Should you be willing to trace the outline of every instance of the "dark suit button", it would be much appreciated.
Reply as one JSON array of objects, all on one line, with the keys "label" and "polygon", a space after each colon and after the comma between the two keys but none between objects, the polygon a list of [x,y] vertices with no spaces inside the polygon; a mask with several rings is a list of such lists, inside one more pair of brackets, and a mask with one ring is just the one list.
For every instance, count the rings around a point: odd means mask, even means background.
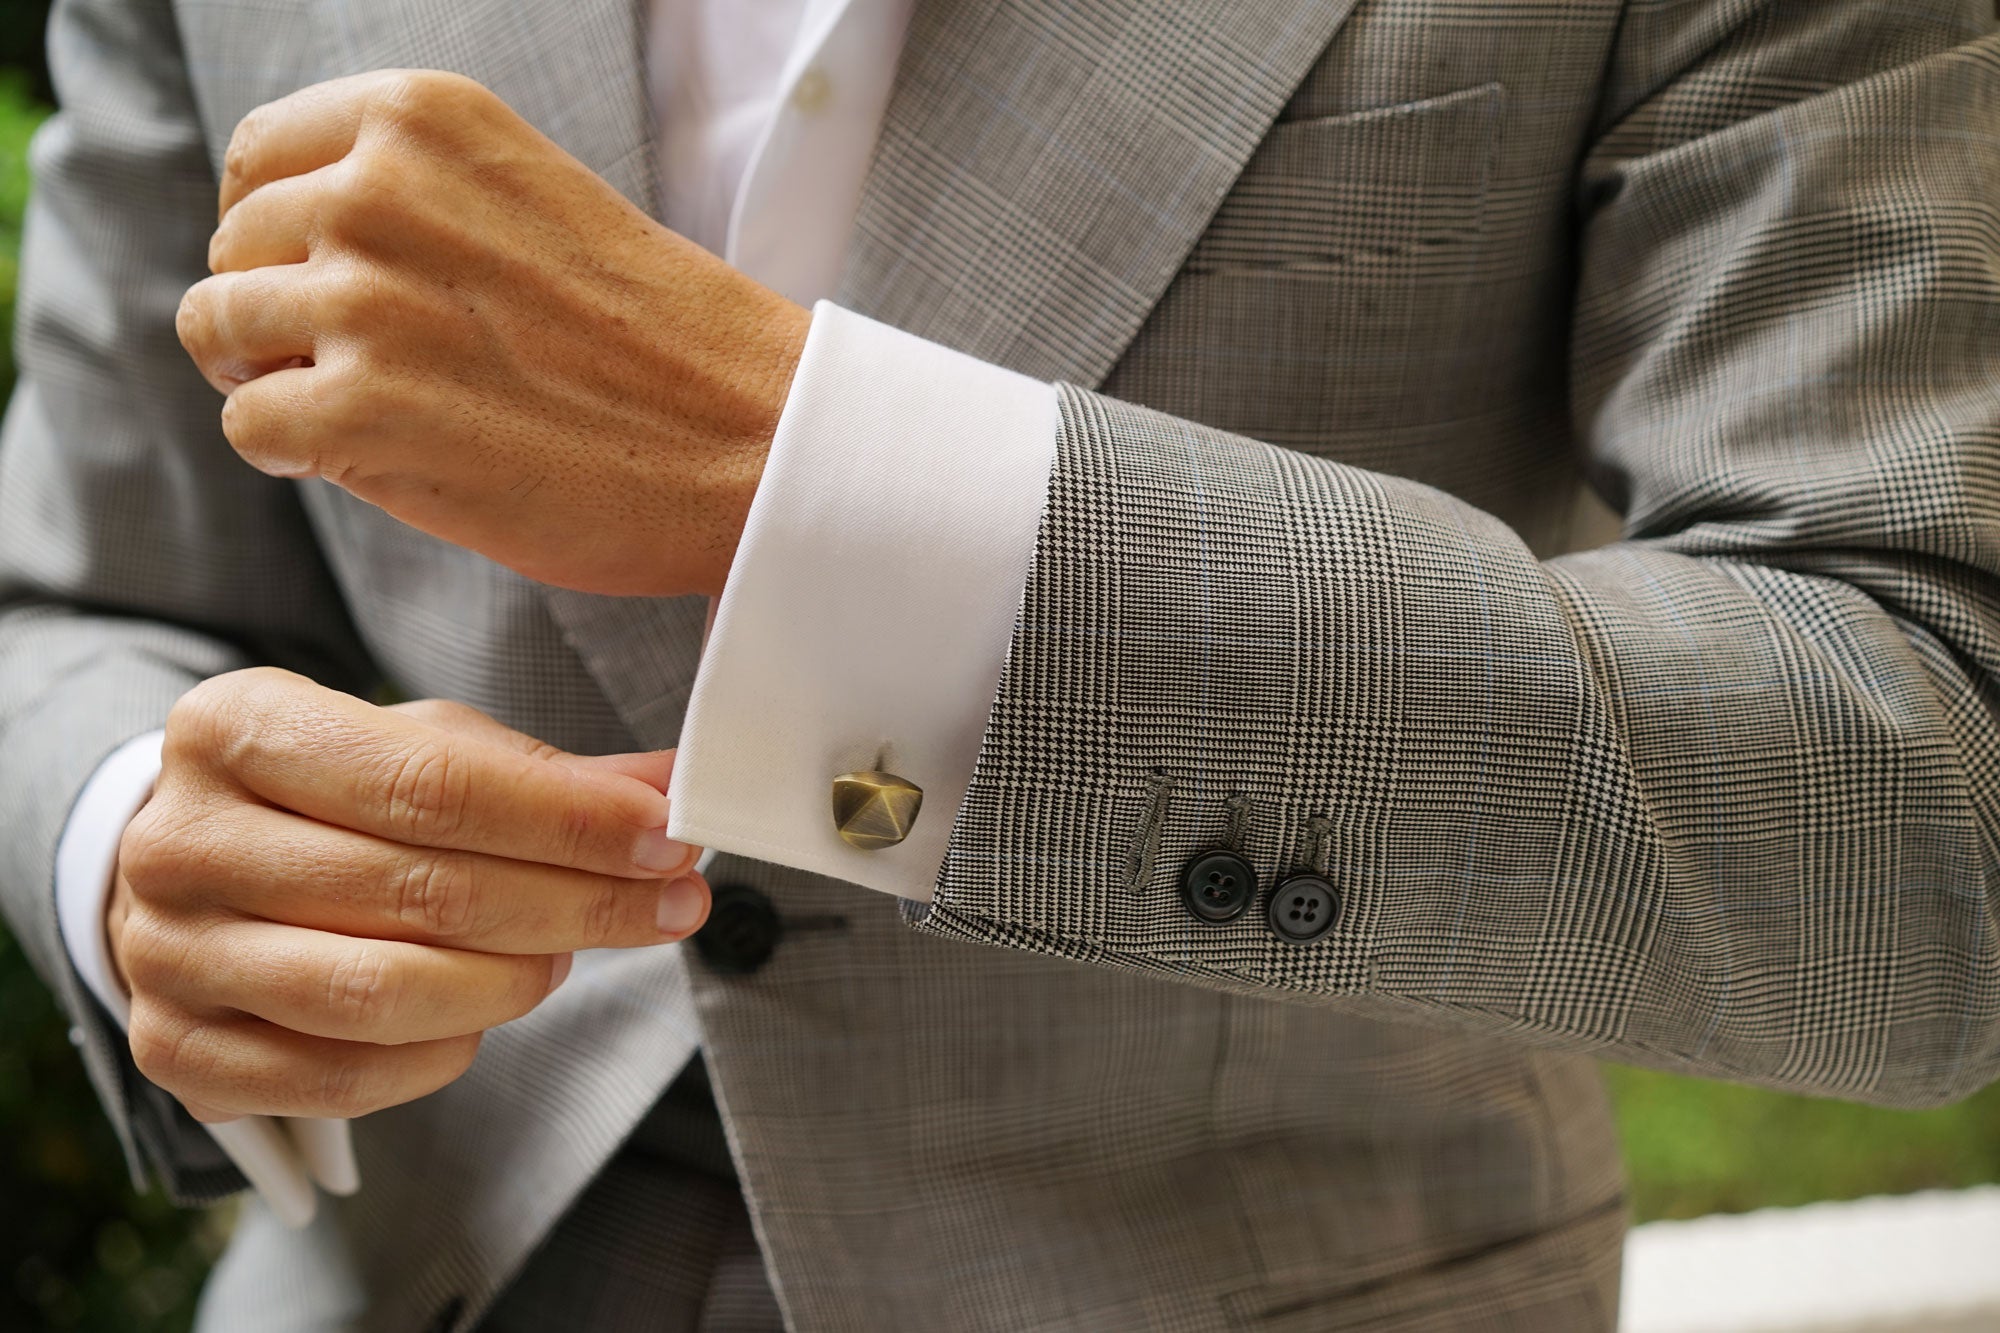
[{"label": "dark suit button", "polygon": [[777,912],[767,896],[747,886],[722,886],[714,888],[709,918],[690,941],[711,969],[724,974],[747,975],[756,972],[772,956],[782,930]]},{"label": "dark suit button", "polygon": [[1340,894],[1327,879],[1315,874],[1297,874],[1284,879],[1274,892],[1269,907],[1269,918],[1272,928],[1281,937],[1296,944],[1307,944],[1319,939],[1332,928],[1340,910]]},{"label": "dark suit button", "polygon": [[1216,924],[1228,922],[1241,915],[1254,899],[1257,887],[1256,872],[1247,860],[1232,851],[1214,848],[1191,859],[1183,870],[1181,889],[1184,903],[1197,919]]},{"label": "dark suit button", "polygon": [[465,1302],[463,1297],[454,1296],[441,1307],[427,1327],[427,1333],[452,1333],[465,1308]]}]

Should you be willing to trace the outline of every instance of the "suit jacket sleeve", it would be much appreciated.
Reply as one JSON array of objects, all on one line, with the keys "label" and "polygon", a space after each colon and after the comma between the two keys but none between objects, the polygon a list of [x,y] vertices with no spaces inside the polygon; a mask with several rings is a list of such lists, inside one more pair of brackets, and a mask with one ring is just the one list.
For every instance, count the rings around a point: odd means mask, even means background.
[{"label": "suit jacket sleeve", "polygon": [[[1966,1095],[2000,1072],[2000,605],[2000,57],[1985,4],[1633,5],[1605,81],[1600,126],[1576,179],[1578,247],[1570,368],[1575,431],[1626,523],[1621,542],[1544,562],[1493,517],[1426,486],[1282,450],[1066,387],[1056,467],[1009,659],[932,905],[904,909],[921,930],[1739,1080],[1906,1106]],[[1235,837],[1267,886],[1296,866],[1323,868],[1345,898],[1334,930],[1304,947],[1276,937],[1259,907],[1219,927],[1194,919],[1177,889],[1188,856]]]},{"label": "suit jacket sleeve", "polygon": [[35,185],[26,229],[16,344],[21,373],[0,438],[0,900],[9,926],[76,1022],[90,1074],[139,1171],[146,1158],[179,1197],[199,1200],[237,1187],[239,1179],[204,1132],[134,1070],[121,1035],[89,998],[66,958],[53,907],[53,857],[70,805],[100,760],[127,739],[160,726],[175,699],[200,678],[257,662],[279,663],[347,688],[366,688],[367,665],[290,486],[243,466],[219,432],[218,401],[179,347],[173,321],[181,292],[206,272],[206,243],[215,213],[215,184],[168,4],[83,0],[56,6],[49,45],[62,111],[38,134],[31,156]]}]

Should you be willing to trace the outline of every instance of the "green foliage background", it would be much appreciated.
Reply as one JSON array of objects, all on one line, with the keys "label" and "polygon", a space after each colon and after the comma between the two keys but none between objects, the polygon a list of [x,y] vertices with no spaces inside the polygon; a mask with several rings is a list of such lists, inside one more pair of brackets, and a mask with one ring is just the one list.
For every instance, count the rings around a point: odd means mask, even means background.
[{"label": "green foliage background", "polygon": [[[66,1037],[67,1024],[6,933],[0,930],[0,1329],[77,1329],[105,1333],[149,1333],[187,1328],[201,1276],[219,1248],[224,1228],[219,1219],[177,1212],[157,1195],[134,1195],[115,1144]],[[1946,1109],[1910,1115],[1625,1069],[1608,1072],[1631,1165],[1635,1216],[1642,1220],[2000,1181],[2000,1087]],[[50,97],[39,54],[43,0],[0,0],[0,328],[11,330],[21,212],[27,193],[26,149]],[[13,379],[8,339],[0,338],[0,398]]]}]

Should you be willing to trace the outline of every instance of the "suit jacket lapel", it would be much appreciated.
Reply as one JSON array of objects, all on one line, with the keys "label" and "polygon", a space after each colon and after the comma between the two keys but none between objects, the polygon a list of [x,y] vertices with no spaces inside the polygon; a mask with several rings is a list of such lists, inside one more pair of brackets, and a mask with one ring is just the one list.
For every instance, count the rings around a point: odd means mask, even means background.
[{"label": "suit jacket lapel", "polygon": [[1175,273],[1274,117],[1354,5],[1351,0],[920,0],[858,217],[839,303],[898,327],[1040,378],[1096,385],[1107,374]]},{"label": "suit jacket lapel", "polygon": [[335,73],[402,67],[443,69],[465,74],[488,86],[531,123],[649,212],[654,211],[655,173],[650,150],[652,123],[644,69],[642,0],[569,0],[541,4],[504,0],[327,0],[310,6]]}]

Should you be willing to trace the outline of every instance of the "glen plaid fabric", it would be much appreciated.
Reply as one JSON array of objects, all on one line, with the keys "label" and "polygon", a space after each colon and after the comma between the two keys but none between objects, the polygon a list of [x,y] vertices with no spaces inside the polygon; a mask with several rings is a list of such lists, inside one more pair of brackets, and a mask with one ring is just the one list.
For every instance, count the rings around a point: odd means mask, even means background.
[{"label": "glen plaid fabric", "polygon": [[[1586,11],[1566,6],[1455,41],[1426,10],[1349,27],[1255,155],[1101,393],[1066,392],[1058,465],[1008,667],[925,930],[1256,993],[1346,1002],[1370,1013],[1799,1090],[1915,1107],[1969,1094],[2000,1073],[2000,718],[2000,405],[1994,335],[2000,328],[2000,58],[1986,5],[1632,5],[1595,101],[1566,94]],[[1282,942],[1255,913],[1215,929],[1180,908],[1173,885],[1188,854],[1220,838],[1229,797],[1252,801],[1245,848],[1267,880],[1294,866],[1327,868],[1346,898],[1339,927],[1307,948]],[[1625,540],[1585,553],[1537,561],[1572,448],[1625,513]],[[1457,83],[1464,90],[1362,111],[1344,109]]]},{"label": "glen plaid fabric", "polygon": [[[1616,1151],[1587,1052],[1896,1103],[1935,1101],[1990,1077],[1994,1040],[1993,517],[1996,61],[1983,4],[1249,0],[928,0],[919,6],[854,241],[844,303],[952,345],[1071,385],[1047,519],[976,780],[929,916],[910,930],[880,895],[733,857],[714,876],[767,891],[793,928],[763,971],[724,979],[672,949],[585,959],[549,1005],[490,1036],[472,1073],[443,1093],[357,1125],[366,1189],[298,1237],[250,1218],[207,1295],[208,1328],[467,1329],[521,1271],[523,1299],[576,1289],[602,1202],[650,1235],[690,1226],[733,1255],[728,1221],[621,1172],[617,1148],[701,1047],[773,1294],[794,1329],[1605,1329],[1613,1320],[1621,1210]],[[217,159],[244,110],[319,77],[390,64],[455,68],[482,80],[632,198],[652,191],[634,5],[453,0],[73,0],[53,36],[67,110],[40,143],[19,337],[24,373],[0,451],[0,883],[10,921],[78,1020],[105,1103],[146,1164],[191,1197],[231,1183],[184,1121],[143,1089],[65,967],[49,904],[51,850],[69,802],[96,760],[207,673],[272,661],[352,689],[457,696],[570,750],[672,744],[699,640],[700,607],[554,593],[414,533],[328,487],[271,482],[235,461],[171,329],[178,293],[201,273]],[[1246,923],[1198,928],[1170,900],[1179,861],[1222,835],[1227,800],[1266,881],[1301,860],[1332,873],[1348,899],[1342,926],[1301,951]],[[1581,471],[1625,511],[1626,541],[1563,558]]]}]

